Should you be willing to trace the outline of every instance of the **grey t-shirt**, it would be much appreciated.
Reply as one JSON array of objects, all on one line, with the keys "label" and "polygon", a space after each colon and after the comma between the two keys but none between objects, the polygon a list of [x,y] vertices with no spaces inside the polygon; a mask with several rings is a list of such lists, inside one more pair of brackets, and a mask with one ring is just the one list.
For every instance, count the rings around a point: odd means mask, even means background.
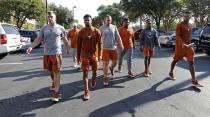
[{"label": "grey t-shirt", "polygon": [[65,35],[65,31],[64,27],[61,26],[57,24],[56,24],[53,26],[47,25],[43,27],[42,28],[40,31],[39,36],[40,38],[44,38],[44,55],[52,55],[61,54],[62,52],[61,42],[62,38],[63,38],[67,35]]},{"label": "grey t-shirt", "polygon": [[155,29],[144,29],[143,31],[142,29],[142,34],[140,38],[140,46],[141,48],[145,47],[150,48],[154,48],[155,46],[156,44],[156,46],[159,45],[158,37],[157,32]]},{"label": "grey t-shirt", "polygon": [[115,26],[111,24],[108,26],[104,26],[104,25],[99,28],[100,32],[101,31],[103,43],[103,49],[108,50],[112,50],[116,49],[116,44],[115,46],[116,38],[117,35],[120,37],[119,33],[116,26]]}]

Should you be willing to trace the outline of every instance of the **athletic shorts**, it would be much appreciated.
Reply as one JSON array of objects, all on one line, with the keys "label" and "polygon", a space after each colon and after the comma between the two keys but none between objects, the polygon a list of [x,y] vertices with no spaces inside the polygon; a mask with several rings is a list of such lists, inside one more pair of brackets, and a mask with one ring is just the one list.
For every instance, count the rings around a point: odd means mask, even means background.
[{"label": "athletic shorts", "polygon": [[86,59],[88,58],[82,58],[81,63],[81,69],[84,71],[89,71],[89,66],[93,67],[92,68],[92,71],[97,71],[98,69],[98,61],[96,57],[91,58],[89,59],[90,58]]},{"label": "athletic shorts", "polygon": [[105,61],[109,61],[110,59],[113,60],[118,60],[118,56],[117,49],[113,50],[103,50],[102,55],[102,60]]},{"label": "athletic shorts", "polygon": [[175,49],[174,56],[174,60],[180,61],[178,60],[183,60],[184,56],[186,58],[188,62],[193,62],[194,60],[194,51],[192,47],[188,48],[178,48],[180,49],[176,48]]},{"label": "athletic shorts", "polygon": [[77,49],[78,48],[70,48],[70,54],[73,56],[71,57],[76,57]]},{"label": "athletic shorts", "polygon": [[60,72],[60,71],[62,67],[62,54],[58,54],[54,55],[44,55],[43,58],[43,63],[44,69],[46,69],[50,71],[56,72]]},{"label": "athletic shorts", "polygon": [[145,47],[143,48],[144,54],[145,57],[150,57],[154,56],[154,48],[148,48]]}]

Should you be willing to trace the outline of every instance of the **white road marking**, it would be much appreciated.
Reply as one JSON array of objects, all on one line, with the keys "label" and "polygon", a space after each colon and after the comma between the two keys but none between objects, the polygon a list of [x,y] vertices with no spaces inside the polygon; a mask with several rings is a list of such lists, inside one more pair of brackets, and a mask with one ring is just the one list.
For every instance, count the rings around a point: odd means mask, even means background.
[{"label": "white road marking", "polygon": [[20,65],[24,63],[22,63],[0,63],[0,65]]}]

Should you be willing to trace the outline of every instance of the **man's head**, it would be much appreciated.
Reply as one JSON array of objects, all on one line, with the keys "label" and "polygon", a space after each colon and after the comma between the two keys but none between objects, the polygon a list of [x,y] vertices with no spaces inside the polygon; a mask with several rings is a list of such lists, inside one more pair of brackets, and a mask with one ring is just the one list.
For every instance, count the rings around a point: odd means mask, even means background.
[{"label": "man's head", "polygon": [[88,14],[87,14],[83,17],[84,21],[85,27],[91,27],[92,25],[92,17]]},{"label": "man's head", "polygon": [[151,22],[152,21],[148,20],[146,22],[146,27],[147,29],[151,29]]},{"label": "man's head", "polygon": [[104,20],[106,26],[109,26],[110,25],[112,21],[112,17],[109,15],[107,15]]},{"label": "man's head", "polygon": [[130,23],[128,18],[124,18],[123,21],[123,26],[128,27]]},{"label": "man's head", "polygon": [[48,11],[47,14],[48,21],[49,25],[54,25],[56,22],[56,16],[55,12],[51,11]]},{"label": "man's head", "polygon": [[77,24],[75,22],[73,25],[73,29],[77,30],[75,29],[77,29]]},{"label": "man's head", "polygon": [[191,17],[191,13],[187,11],[187,12],[184,13],[184,22],[189,22],[189,21]]}]

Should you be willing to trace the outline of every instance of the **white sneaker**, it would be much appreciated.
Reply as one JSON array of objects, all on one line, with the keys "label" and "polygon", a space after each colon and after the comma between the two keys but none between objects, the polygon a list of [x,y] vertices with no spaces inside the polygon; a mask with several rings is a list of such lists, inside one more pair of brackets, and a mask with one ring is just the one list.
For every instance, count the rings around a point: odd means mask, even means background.
[{"label": "white sneaker", "polygon": [[77,67],[77,63],[75,63],[73,67],[76,68]]}]

